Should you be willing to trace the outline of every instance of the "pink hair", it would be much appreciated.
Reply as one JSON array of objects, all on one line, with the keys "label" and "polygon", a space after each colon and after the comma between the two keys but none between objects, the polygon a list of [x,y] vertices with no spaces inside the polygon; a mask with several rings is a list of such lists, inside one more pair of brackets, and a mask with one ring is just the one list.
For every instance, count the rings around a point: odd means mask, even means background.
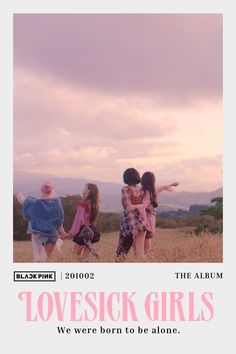
[{"label": "pink hair", "polygon": [[41,187],[41,192],[47,194],[51,194],[54,188],[53,187],[51,183],[49,182],[44,182]]}]

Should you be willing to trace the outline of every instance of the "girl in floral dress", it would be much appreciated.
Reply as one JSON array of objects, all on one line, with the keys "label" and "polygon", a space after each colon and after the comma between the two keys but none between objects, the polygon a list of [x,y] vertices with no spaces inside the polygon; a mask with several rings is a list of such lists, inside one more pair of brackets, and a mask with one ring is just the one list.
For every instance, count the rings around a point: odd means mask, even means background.
[{"label": "girl in floral dress", "polygon": [[136,257],[141,259],[144,254],[144,245],[146,226],[146,218],[145,207],[142,207],[142,198],[143,194],[141,189],[138,185],[141,180],[140,176],[137,170],[133,168],[129,168],[124,172],[123,177],[124,182],[126,185],[122,187],[121,194],[121,200],[123,208],[123,215],[120,230],[119,244],[116,253],[119,260],[124,258],[134,243],[134,250]]}]

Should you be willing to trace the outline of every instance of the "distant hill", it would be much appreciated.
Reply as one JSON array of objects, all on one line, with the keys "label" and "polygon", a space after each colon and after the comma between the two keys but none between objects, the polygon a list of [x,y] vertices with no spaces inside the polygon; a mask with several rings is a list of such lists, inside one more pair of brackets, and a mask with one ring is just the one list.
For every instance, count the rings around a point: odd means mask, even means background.
[{"label": "distant hill", "polygon": [[[13,189],[14,193],[21,191],[26,195],[37,197],[40,195],[39,188],[43,181],[48,180],[54,184],[57,194],[57,195],[61,196],[77,194],[81,194],[83,187],[89,180],[78,178],[63,178],[47,175],[42,175],[35,173],[30,173],[22,171],[14,171],[14,184]],[[221,187],[220,189],[210,192],[171,192],[169,193],[164,191],[159,194],[158,201],[159,205],[158,208],[159,212],[180,209],[188,209],[191,204],[209,204],[211,199],[223,195],[223,191]],[[104,211],[117,212],[121,211],[120,193],[121,189],[121,184],[105,182],[89,181],[98,185],[101,197],[101,209]]]},{"label": "distant hill", "polygon": [[212,199],[216,197],[221,197],[223,194],[223,190],[224,189],[220,188],[216,190],[211,192],[181,192],[167,193],[163,192],[159,194],[159,196],[158,201],[160,206],[163,205],[166,207],[177,209],[179,208],[188,209],[190,205],[197,204],[209,204],[211,200]]},{"label": "distant hill", "polygon": [[[39,197],[40,193],[39,189],[42,182],[45,181],[50,181],[55,187],[56,192],[58,196],[64,196],[68,195],[81,194],[83,188],[86,183],[88,183],[88,180],[80,178],[77,179],[73,178],[62,178],[49,175],[42,175],[35,173],[29,173],[22,171],[14,171],[14,179],[13,192],[15,193],[20,191],[26,195],[29,195],[35,197]],[[107,182],[89,181],[89,182],[97,184],[100,191],[101,199],[101,209],[104,211],[112,211],[117,212],[121,210],[120,195],[121,185]]]}]

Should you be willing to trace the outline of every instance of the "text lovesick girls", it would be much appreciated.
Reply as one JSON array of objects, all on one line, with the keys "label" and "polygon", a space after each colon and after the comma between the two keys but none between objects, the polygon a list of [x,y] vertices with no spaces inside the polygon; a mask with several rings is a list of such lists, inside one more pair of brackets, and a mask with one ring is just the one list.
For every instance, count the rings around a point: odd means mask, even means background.
[{"label": "text lovesick girls", "polygon": [[48,321],[52,319],[60,321],[73,321],[77,322],[82,321],[138,321],[144,318],[151,321],[211,321],[214,317],[214,297],[212,292],[201,292],[203,293],[174,291],[168,292],[163,291],[157,292],[153,291],[143,295],[135,291],[123,292],[83,292],[79,291],[69,292],[43,292],[36,294],[32,292],[25,291],[18,293],[18,298],[24,307],[25,321]]}]

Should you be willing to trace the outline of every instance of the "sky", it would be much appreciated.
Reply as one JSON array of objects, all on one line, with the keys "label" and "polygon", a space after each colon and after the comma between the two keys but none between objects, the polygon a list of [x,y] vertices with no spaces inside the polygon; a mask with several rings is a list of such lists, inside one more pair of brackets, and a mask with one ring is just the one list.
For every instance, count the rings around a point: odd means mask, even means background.
[{"label": "sky", "polygon": [[14,22],[14,169],[51,175],[121,183],[124,170],[133,166],[141,173],[151,171],[155,173],[158,184],[179,180],[179,190],[192,191],[211,191],[222,186],[223,118],[223,77],[222,66],[223,54],[222,31],[222,15],[214,14],[15,14]]}]

